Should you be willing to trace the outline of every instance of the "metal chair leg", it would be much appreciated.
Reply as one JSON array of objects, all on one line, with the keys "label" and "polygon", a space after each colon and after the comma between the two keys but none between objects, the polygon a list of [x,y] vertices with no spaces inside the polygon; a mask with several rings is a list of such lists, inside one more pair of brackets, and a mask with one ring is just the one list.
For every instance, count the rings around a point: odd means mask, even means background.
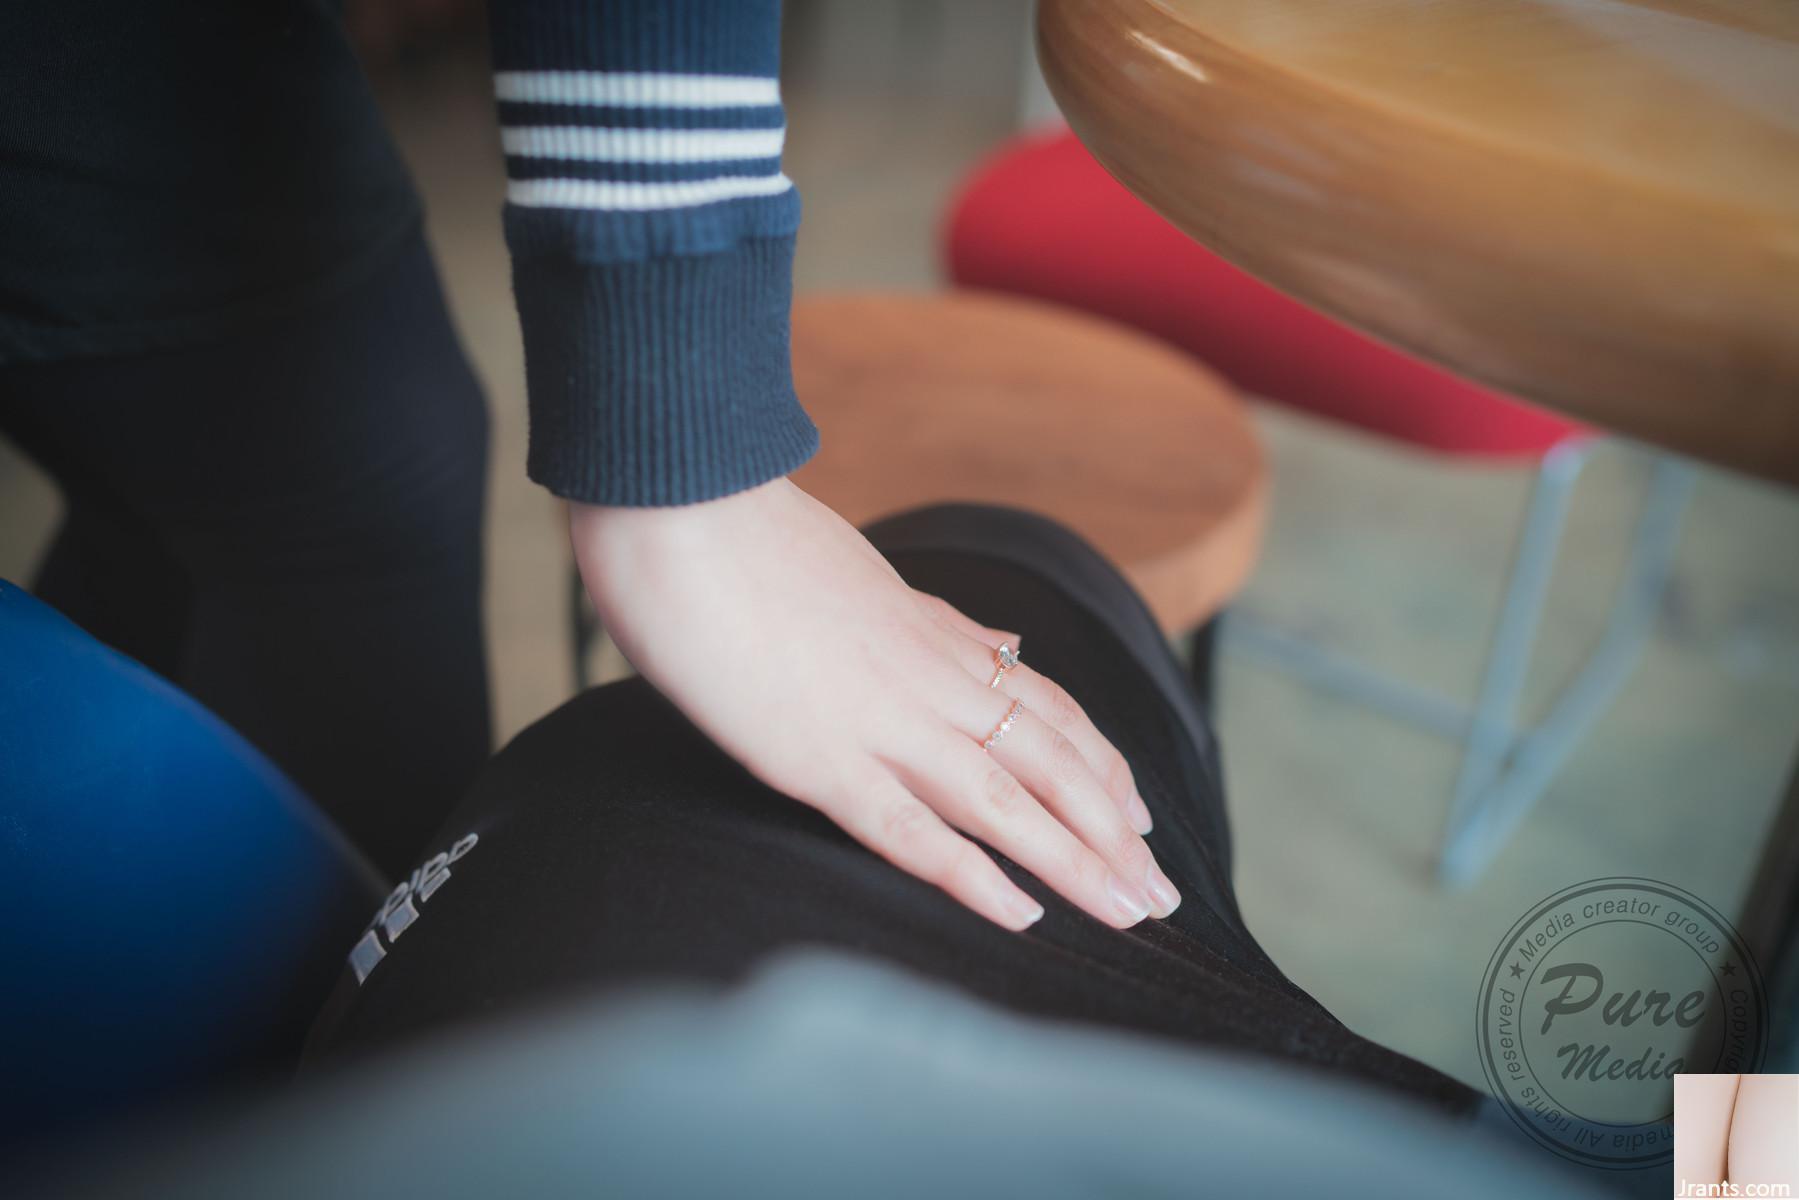
[{"label": "metal chair leg", "polygon": [[1659,602],[1672,571],[1680,522],[1690,498],[1697,472],[1688,462],[1665,456],[1657,461],[1620,590],[1601,641],[1572,683],[1559,696],[1546,718],[1513,746],[1503,774],[1495,776],[1449,829],[1438,869],[1446,883],[1468,883],[1484,870],[1627,680],[1654,628]]},{"label": "metal chair leg", "polygon": [[1561,443],[1550,450],[1541,461],[1520,533],[1505,596],[1495,626],[1465,741],[1459,775],[1453,792],[1446,827],[1453,832],[1466,826],[1471,812],[1501,772],[1516,736],[1517,710],[1575,486],[1591,453],[1591,444],[1582,439]]},{"label": "metal chair leg", "polygon": [[1471,720],[1467,706],[1439,692],[1384,674],[1309,639],[1269,627],[1252,614],[1239,608],[1222,615],[1224,643],[1234,652],[1245,653],[1322,690],[1329,691],[1446,738],[1459,741],[1465,738]]},{"label": "metal chair leg", "polygon": [[1574,487],[1597,445],[1583,439],[1552,448],[1539,469],[1475,705],[1471,709],[1435,692],[1387,676],[1303,638],[1267,627],[1239,609],[1225,618],[1225,643],[1322,688],[1339,692],[1399,719],[1463,742],[1463,756],[1438,859],[1438,876],[1446,884],[1468,884],[1485,869],[1625,682],[1653,629],[1658,604],[1671,572],[1679,525],[1697,473],[1688,462],[1668,456],[1657,457],[1623,581],[1600,643],[1539,725],[1520,732],[1516,713]]}]

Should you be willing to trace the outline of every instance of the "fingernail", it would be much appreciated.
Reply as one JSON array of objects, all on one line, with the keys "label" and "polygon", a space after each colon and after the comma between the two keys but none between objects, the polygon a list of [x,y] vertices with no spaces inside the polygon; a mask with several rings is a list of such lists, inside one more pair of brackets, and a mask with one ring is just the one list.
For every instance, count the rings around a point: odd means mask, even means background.
[{"label": "fingernail", "polygon": [[1109,874],[1107,884],[1109,894],[1119,914],[1126,919],[1127,924],[1134,925],[1147,917],[1150,911],[1149,902],[1141,890],[1127,883],[1115,874]]},{"label": "fingernail", "polygon": [[1033,925],[1043,917],[1045,911],[1042,905],[1021,891],[1014,890],[1004,899],[1004,906],[1015,930],[1020,931]]},{"label": "fingernail", "polygon": [[1181,896],[1158,866],[1152,862],[1148,869],[1146,880],[1149,893],[1155,905],[1154,914],[1159,918],[1165,918],[1178,908],[1181,902]]},{"label": "fingernail", "polygon": [[1154,823],[1150,813],[1141,797],[1133,790],[1127,804],[1128,817],[1135,831],[1142,836],[1152,832]]}]

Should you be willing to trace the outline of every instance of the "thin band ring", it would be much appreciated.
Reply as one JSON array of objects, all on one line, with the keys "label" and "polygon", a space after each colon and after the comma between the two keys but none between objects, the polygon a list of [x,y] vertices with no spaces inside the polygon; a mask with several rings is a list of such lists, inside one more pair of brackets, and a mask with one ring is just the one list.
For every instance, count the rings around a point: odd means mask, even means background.
[{"label": "thin band ring", "polygon": [[1008,643],[1002,643],[995,652],[995,673],[989,683],[989,688],[997,688],[1007,672],[1018,665],[1020,660],[1017,654]]},{"label": "thin band ring", "polygon": [[1024,711],[1024,706],[1021,701],[1015,701],[1005,717],[983,743],[983,751],[989,751],[1004,738]]}]

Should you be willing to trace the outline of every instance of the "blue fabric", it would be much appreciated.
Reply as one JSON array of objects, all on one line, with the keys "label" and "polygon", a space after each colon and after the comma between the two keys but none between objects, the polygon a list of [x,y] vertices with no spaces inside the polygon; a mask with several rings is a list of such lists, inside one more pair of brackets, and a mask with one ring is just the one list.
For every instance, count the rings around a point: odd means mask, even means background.
[{"label": "blue fabric", "polygon": [[502,101],[498,103],[500,122],[508,126],[537,126],[557,124],[609,128],[716,129],[773,129],[784,125],[785,114],[780,106],[743,106],[719,109],[606,106],[571,106],[525,101]]},{"label": "blue fabric", "polygon": [[528,473],[560,494],[598,505],[669,505],[691,503],[751,487],[794,470],[816,451],[819,433],[792,395],[788,333],[792,239],[757,239],[728,254],[685,255],[591,267],[552,258],[515,266],[531,408]]},{"label": "blue fabric", "polygon": [[[777,79],[779,66],[780,6],[777,0],[610,0],[601,4],[563,0],[502,0],[489,6],[496,72],[568,71],[616,74]],[[516,257],[530,258],[558,241],[583,262],[597,263],[671,254],[738,253],[746,239],[791,237],[799,228],[800,206],[796,189],[777,196],[747,197],[659,210],[529,209],[507,205],[508,240]],[[649,106],[557,104],[502,99],[497,105],[502,128],[574,126],[653,131],[773,129],[785,124],[780,103],[716,107],[679,104]],[[591,161],[512,154],[507,157],[508,174],[513,179],[553,177],[671,181],[731,174],[773,174],[779,172],[780,157],[663,162]],[[535,226],[565,227],[569,232],[560,240]]]},{"label": "blue fabric", "polygon": [[210,713],[148,670],[107,648],[15,586],[0,581],[0,913],[0,1141],[284,1063],[290,1058],[348,949],[381,900],[382,885],[286,779]]},{"label": "blue fabric", "polygon": [[[819,435],[794,395],[790,365],[791,266],[801,209],[797,190],[785,185],[777,191],[677,204],[570,202],[566,207],[508,202],[504,221],[525,344],[531,423],[528,473],[560,496],[609,505],[671,505],[698,502],[754,486],[795,470],[816,451]],[[575,71],[587,78],[641,75],[662,86],[713,77],[774,81],[779,73],[779,0],[615,0],[604,4],[557,0],[497,0],[490,7],[494,69],[507,75]],[[780,103],[673,102],[650,104],[551,103],[502,95],[497,107],[504,130],[581,127],[641,134],[779,129],[785,117]],[[507,154],[508,175],[514,182],[556,180],[618,183],[636,187],[725,179],[778,180],[780,157],[567,157],[535,150]]]},{"label": "blue fabric", "polygon": [[674,73],[773,77],[778,73],[780,0],[504,0],[489,7],[493,25],[492,52],[496,70],[532,69],[619,72],[659,71]]},{"label": "blue fabric", "polygon": [[[0,74],[9,88],[0,112],[0,362],[78,358],[199,344],[339,303],[398,255],[418,222],[417,202],[330,0],[11,0],[0,8]],[[664,162],[510,153],[514,180],[607,181],[635,186],[737,177],[762,180],[761,189],[676,204],[508,205],[505,222],[528,358],[531,475],[561,496],[616,505],[686,504],[727,494],[790,472],[814,452],[818,436],[794,394],[788,357],[791,262],[801,203],[772,156],[733,157],[729,147],[702,160],[664,155]],[[779,71],[779,0],[490,0],[494,62],[502,72],[776,80]],[[785,116],[773,88],[753,103],[577,104],[501,99],[497,112],[505,128],[577,127],[629,131],[778,130]]]}]

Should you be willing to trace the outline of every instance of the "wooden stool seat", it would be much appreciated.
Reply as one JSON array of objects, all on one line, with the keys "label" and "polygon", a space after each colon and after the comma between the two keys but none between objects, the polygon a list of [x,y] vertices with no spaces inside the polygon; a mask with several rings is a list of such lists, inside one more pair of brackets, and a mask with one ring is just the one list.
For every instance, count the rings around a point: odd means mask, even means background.
[{"label": "wooden stool seat", "polygon": [[924,504],[955,501],[1003,504],[1048,515],[1077,531],[1123,568],[1168,633],[1186,632],[1208,620],[1242,587],[1257,557],[1265,513],[1266,472],[1260,447],[1243,405],[1221,380],[1179,352],[1125,328],[1045,304],[975,292],[821,295],[800,299],[793,313],[793,361],[798,395],[823,432],[822,451],[794,477],[798,484],[856,525]]}]

